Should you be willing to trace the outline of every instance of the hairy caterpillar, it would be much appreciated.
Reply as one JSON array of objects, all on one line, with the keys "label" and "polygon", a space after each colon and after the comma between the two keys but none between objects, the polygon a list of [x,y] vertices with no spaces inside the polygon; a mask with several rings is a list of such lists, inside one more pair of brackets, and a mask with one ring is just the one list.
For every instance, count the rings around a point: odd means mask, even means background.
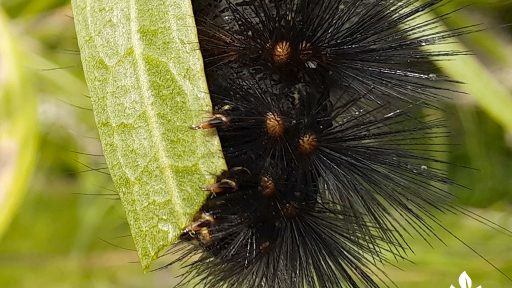
[{"label": "hairy caterpillar", "polygon": [[[198,18],[198,28],[206,65],[212,71],[230,65],[256,69],[267,69],[280,76],[281,81],[293,80],[297,81],[310,80],[330,88],[342,86],[351,90],[352,95],[370,94],[366,97],[378,103],[389,102],[395,106],[401,102],[428,105],[440,100],[440,92],[445,89],[442,84],[451,80],[435,72],[427,63],[463,54],[463,51],[426,52],[418,48],[446,43],[452,37],[470,32],[475,28],[471,26],[453,30],[434,30],[445,16],[428,20],[419,19],[421,15],[440,3],[442,0],[433,0],[422,3],[416,0],[398,1],[300,1],[216,1],[209,7],[220,14]],[[372,93],[367,93],[371,87]]]},{"label": "hairy caterpillar", "polygon": [[437,164],[448,164],[430,155],[429,139],[445,136],[443,120],[423,120],[419,115],[421,109],[438,107],[451,80],[436,73],[429,62],[463,54],[459,51],[425,52],[420,47],[445,43],[452,37],[472,31],[473,27],[432,32],[444,16],[430,20],[419,20],[420,16],[443,1],[395,1],[335,0],[231,1],[195,2],[200,42],[215,110],[211,118],[194,126],[195,130],[218,129],[229,170],[218,177],[217,183],[205,188],[212,196],[197,215],[195,221],[183,232],[180,243],[168,252],[183,255],[168,265],[190,260],[181,285],[197,281],[206,287],[379,287],[382,276],[378,263],[386,263],[389,256],[405,258],[410,249],[404,239],[404,234],[415,233],[424,237],[435,236],[433,224],[440,225],[432,210],[469,213],[452,204],[453,197],[445,186],[455,184]]}]

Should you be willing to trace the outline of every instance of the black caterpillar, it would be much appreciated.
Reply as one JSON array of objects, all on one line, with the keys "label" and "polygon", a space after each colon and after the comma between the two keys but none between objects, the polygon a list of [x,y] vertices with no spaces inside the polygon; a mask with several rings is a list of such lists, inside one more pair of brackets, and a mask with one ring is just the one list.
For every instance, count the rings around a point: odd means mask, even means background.
[{"label": "black caterpillar", "polygon": [[446,190],[446,185],[454,185],[443,170],[435,168],[444,163],[432,157],[430,139],[445,136],[442,119],[424,120],[420,110],[438,107],[453,81],[436,73],[430,61],[464,54],[460,51],[424,52],[421,47],[443,43],[453,37],[472,31],[473,27],[432,32],[444,16],[431,20],[418,20],[419,16],[439,4],[442,0],[419,1],[331,0],[212,0],[193,2],[214,110],[210,118],[194,126],[196,130],[217,129],[229,170],[218,176],[217,182],[206,188],[212,195],[169,253],[182,255],[168,265],[188,263],[180,286],[193,285],[209,287],[378,287],[392,281],[378,267],[390,257],[404,258],[410,249],[404,239],[403,233],[416,233],[424,237],[435,236],[431,222],[438,223],[432,210],[462,212],[452,202],[454,197]]}]

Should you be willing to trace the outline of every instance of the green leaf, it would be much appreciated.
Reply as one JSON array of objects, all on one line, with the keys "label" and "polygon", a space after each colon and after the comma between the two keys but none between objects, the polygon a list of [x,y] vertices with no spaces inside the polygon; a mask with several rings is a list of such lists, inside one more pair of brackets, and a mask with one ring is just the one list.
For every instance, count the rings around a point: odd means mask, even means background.
[{"label": "green leaf", "polygon": [[25,73],[20,68],[27,64],[21,60],[25,58],[21,56],[10,32],[6,16],[0,8],[0,237],[7,228],[23,199],[34,167],[37,144],[37,119],[36,100]]},{"label": "green leaf", "polygon": [[[475,98],[483,110],[487,112],[495,121],[499,123],[510,133],[512,133],[512,113],[510,109],[512,106],[512,96],[504,85],[497,81],[493,76],[475,56],[464,56],[445,64],[440,63],[440,68],[449,76],[465,83],[462,87],[463,91],[468,93]],[[461,44],[455,42],[447,45],[443,45],[443,49],[458,51],[468,50]]]},{"label": "green leaf", "polygon": [[203,203],[207,196],[202,187],[213,182],[216,175],[226,168],[218,138],[213,131],[195,131],[189,128],[209,115],[211,106],[198,43],[191,2],[183,0],[130,0],[122,1],[100,0],[73,0],[72,4],[82,60],[96,120],[106,160],[116,187],[120,194],[142,265],[146,269],[159,253],[173,243]]},{"label": "green leaf", "polygon": [[68,4],[68,0],[40,0],[36,1],[16,0],[8,0],[6,1],[0,1],[0,3],[4,8],[7,14],[8,14],[13,18],[32,16],[36,15],[43,12]]},{"label": "green leaf", "polygon": [[[512,96],[504,85],[497,81],[491,73],[476,56],[466,55],[457,57],[444,62],[438,61],[436,63],[443,72],[452,78],[464,83],[461,87],[463,91],[471,95],[479,104],[482,109],[487,113],[508,132],[512,134],[512,114],[510,110],[512,106]],[[464,45],[455,39],[447,44],[425,47],[430,51],[469,51]],[[426,21],[438,16],[432,13],[428,13],[416,21]],[[446,29],[441,23],[435,26],[440,30]],[[480,38],[485,37],[485,32],[482,31],[478,32]],[[452,14],[452,18],[458,17]],[[433,34],[433,31],[428,32]]]}]

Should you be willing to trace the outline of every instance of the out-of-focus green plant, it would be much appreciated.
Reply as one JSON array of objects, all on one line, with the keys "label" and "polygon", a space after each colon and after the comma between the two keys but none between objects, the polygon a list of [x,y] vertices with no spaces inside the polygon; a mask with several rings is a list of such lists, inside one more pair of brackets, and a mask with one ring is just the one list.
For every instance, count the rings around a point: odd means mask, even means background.
[{"label": "out-of-focus green plant", "polygon": [[445,19],[445,25],[453,29],[460,27],[474,25],[479,31],[464,36],[456,42],[443,46],[442,49],[469,51],[472,55],[463,56],[444,62],[438,63],[443,71],[457,80],[464,82],[458,89],[468,93],[467,95],[457,95],[455,105],[447,107],[447,115],[450,125],[452,147],[449,162],[467,166],[473,169],[456,166],[450,166],[450,174],[457,182],[469,188],[454,188],[453,190],[464,204],[479,207],[487,207],[495,203],[512,200],[512,152],[510,138],[512,134],[512,99],[511,86],[508,81],[512,76],[512,53],[510,53],[511,39],[507,32],[508,26],[506,21],[512,21],[512,17],[508,20],[499,14],[512,14],[512,1],[492,0],[454,0],[446,3],[434,11],[438,15],[448,15]]},{"label": "out-of-focus green plant", "polygon": [[23,58],[11,34],[6,15],[0,9],[0,238],[23,199],[34,165],[37,142],[36,118],[36,99],[30,84],[30,79],[26,74]]},{"label": "out-of-focus green plant", "polygon": [[[505,128],[508,133],[512,133],[512,94],[498,81],[495,78],[485,66],[476,56],[467,55],[460,57],[455,57],[448,62],[437,62],[441,70],[447,75],[463,83],[461,90],[468,93],[479,103],[480,107]],[[488,48],[487,43],[494,43],[492,50],[496,56],[506,61],[512,61],[512,56],[504,51],[508,51],[507,47],[503,47],[493,36],[490,32],[484,30],[475,33],[476,37],[474,43],[483,46],[482,48]],[[443,45],[435,46],[429,49],[441,51],[470,51],[461,43],[455,40]],[[462,13],[452,13],[448,19],[453,24],[459,27],[466,25],[470,25]],[[439,14],[448,13],[455,10],[454,6],[449,5],[439,8]],[[429,17],[437,17],[434,14]],[[438,29],[444,29],[439,26]]]},{"label": "out-of-focus green plant", "polygon": [[0,3],[3,7],[7,13],[9,15],[14,18],[19,17],[26,17],[36,15],[47,11],[64,5],[70,2],[67,0],[40,0],[36,1],[18,0],[3,0],[5,1],[0,1]]}]

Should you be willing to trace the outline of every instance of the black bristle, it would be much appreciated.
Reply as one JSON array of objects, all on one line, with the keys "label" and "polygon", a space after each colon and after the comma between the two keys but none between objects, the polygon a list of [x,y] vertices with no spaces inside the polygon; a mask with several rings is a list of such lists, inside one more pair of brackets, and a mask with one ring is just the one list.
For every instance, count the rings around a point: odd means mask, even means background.
[{"label": "black bristle", "polygon": [[[216,219],[208,228],[210,241],[201,241],[202,234],[198,233],[196,238],[201,244],[190,249],[195,253],[204,252],[189,268],[186,279],[199,278],[206,287],[220,287],[221,282],[230,287],[270,287],[254,283],[281,283],[279,287],[378,287],[373,277],[376,267],[371,260],[386,262],[382,250],[400,258],[408,250],[402,241],[401,230],[414,229],[429,236],[432,232],[424,214],[429,209],[446,207],[452,197],[441,186],[451,182],[443,173],[425,167],[436,160],[407,149],[409,146],[421,151],[419,144],[427,145],[428,137],[435,137],[438,133],[424,134],[434,128],[444,127],[441,121],[422,122],[403,111],[385,114],[382,107],[367,109],[363,99],[341,100],[330,97],[329,93],[318,91],[311,83],[283,84],[273,79],[272,75],[263,73],[254,78],[232,79],[224,85],[211,87],[213,103],[230,119],[229,125],[218,129],[228,167],[233,169],[218,177],[218,186],[226,179],[236,182],[237,190],[213,195],[201,210]],[[281,128],[278,137],[268,129],[269,118]],[[269,188],[261,179],[272,179],[273,193],[262,193]],[[393,218],[397,211],[399,219]]]},{"label": "black bristle", "polygon": [[[207,70],[215,72],[227,66],[264,69],[280,76],[282,81],[298,81],[309,80],[328,87],[340,87],[349,88],[356,98],[364,95],[378,103],[390,102],[394,105],[416,103],[436,107],[446,94],[446,84],[451,80],[439,74],[429,64],[433,60],[446,60],[465,53],[464,51],[437,51],[425,52],[422,48],[448,42],[451,38],[474,31],[476,27],[465,27],[453,30],[438,29],[443,17],[423,21],[419,17],[443,1],[433,0],[422,2],[416,0],[398,1],[346,0],[297,0],[279,1],[257,0],[253,1],[221,1],[218,15],[198,18],[198,28]],[[369,95],[368,89],[374,89]]]},{"label": "black bristle", "polygon": [[217,183],[205,188],[211,195],[189,227],[184,230],[180,242],[168,251],[180,256],[169,265],[180,264],[186,269],[178,286],[227,287],[379,287],[390,281],[380,267],[389,258],[404,258],[410,251],[404,234],[419,234],[422,238],[437,237],[432,225],[440,225],[432,211],[459,211],[446,187],[455,184],[440,167],[447,164],[433,156],[431,139],[446,137],[443,120],[425,120],[421,113],[426,109],[438,107],[453,81],[436,73],[430,62],[464,54],[460,51],[424,52],[421,47],[445,43],[452,37],[472,31],[473,27],[435,31],[444,16],[425,21],[418,18],[444,1],[316,0],[208,0],[194,2],[201,49],[205,59],[207,78],[214,108],[212,118],[193,127],[197,129],[217,129],[229,170],[217,177]]}]

